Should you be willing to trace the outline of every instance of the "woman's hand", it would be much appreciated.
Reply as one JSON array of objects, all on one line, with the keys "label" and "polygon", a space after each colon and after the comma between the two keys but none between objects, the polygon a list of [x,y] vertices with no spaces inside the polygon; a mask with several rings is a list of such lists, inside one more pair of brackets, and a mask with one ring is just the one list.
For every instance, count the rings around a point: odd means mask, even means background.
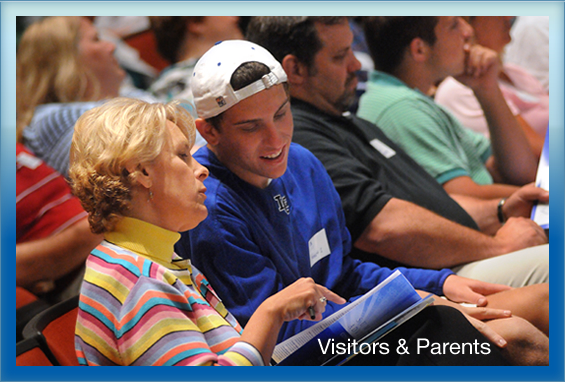
[{"label": "woman's hand", "polygon": [[[301,278],[281,291],[265,300],[257,309],[248,322],[240,340],[250,343],[262,354],[264,362],[268,364],[274,348],[278,334],[283,322],[296,319],[315,320],[320,320],[326,307],[327,300],[340,304],[344,304],[346,300],[324,287],[315,283],[311,278]],[[314,319],[310,316],[309,307],[313,309]]]},{"label": "woman's hand", "polygon": [[[490,341],[502,348],[506,346],[507,344],[506,340],[483,321],[504,318],[508,318],[512,316],[511,311],[484,307],[472,307],[461,305],[440,297],[434,296],[434,305],[443,305],[452,307],[460,311],[475,328]],[[423,297],[423,293],[419,291],[419,294]]]},{"label": "woman's hand", "polygon": [[[281,291],[267,299],[264,303],[270,305],[274,311],[277,311],[282,321],[290,321],[295,319],[318,320],[322,319],[322,314],[325,310],[327,301],[331,301],[339,304],[343,304],[347,301],[325,287],[317,284],[310,278],[301,278]],[[315,315],[312,319],[309,309],[312,308]]]},{"label": "woman's hand", "polygon": [[502,348],[506,347],[507,343],[505,339],[493,329],[484,322],[465,314],[464,315],[473,326],[484,336],[489,340],[499,347]]}]

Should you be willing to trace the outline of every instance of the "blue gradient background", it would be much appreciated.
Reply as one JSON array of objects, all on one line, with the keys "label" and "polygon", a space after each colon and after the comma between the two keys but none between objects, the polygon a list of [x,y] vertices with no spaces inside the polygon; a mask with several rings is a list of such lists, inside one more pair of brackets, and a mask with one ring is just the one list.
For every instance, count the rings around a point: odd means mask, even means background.
[{"label": "blue gradient background", "polygon": [[[186,3],[174,2],[120,2],[86,3],[64,2],[1,2],[1,109],[0,162],[1,206],[1,249],[8,255],[1,258],[1,308],[6,313],[1,316],[2,333],[1,380],[44,380],[48,381],[79,380],[91,381],[108,380],[282,380],[330,381],[335,380],[493,380],[516,381],[564,380],[563,357],[563,256],[563,185],[564,181],[563,134],[564,119],[563,114],[564,6],[562,2],[545,3],[537,2],[483,2],[479,3],[427,2],[395,3],[357,2],[203,2]],[[125,369],[92,368],[88,369],[15,367],[14,337],[15,317],[13,313],[15,276],[13,255],[9,255],[15,242],[15,230],[13,224],[15,217],[15,163],[14,159],[15,123],[15,55],[16,49],[15,16],[28,15],[159,15],[182,14],[221,15],[320,15],[322,10],[325,15],[399,15],[403,14],[422,15],[550,15],[550,67],[552,83],[550,130],[550,147],[552,191],[553,195],[551,220],[552,232],[551,259],[553,280],[551,287],[551,366],[542,368],[493,367],[489,368],[474,367],[464,368],[445,367],[432,369],[399,367],[364,367],[355,369],[337,368],[266,368],[206,369],[202,368],[182,369],[145,368]]]}]

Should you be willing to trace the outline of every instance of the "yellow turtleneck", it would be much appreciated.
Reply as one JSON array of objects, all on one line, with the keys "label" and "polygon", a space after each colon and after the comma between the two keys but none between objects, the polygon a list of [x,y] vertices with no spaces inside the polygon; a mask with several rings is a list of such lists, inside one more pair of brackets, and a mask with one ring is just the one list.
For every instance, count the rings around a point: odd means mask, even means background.
[{"label": "yellow turtleneck", "polygon": [[132,251],[170,269],[180,267],[172,262],[174,253],[174,245],[180,238],[180,234],[175,232],[164,229],[147,222],[133,218],[125,217],[116,224],[114,231],[105,233],[105,239],[109,242]]}]

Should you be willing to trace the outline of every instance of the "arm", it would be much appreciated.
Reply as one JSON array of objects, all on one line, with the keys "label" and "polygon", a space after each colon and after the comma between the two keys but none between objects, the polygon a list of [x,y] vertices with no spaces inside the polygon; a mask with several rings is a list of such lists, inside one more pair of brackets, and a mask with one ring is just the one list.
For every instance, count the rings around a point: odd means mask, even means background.
[{"label": "arm", "polygon": [[[483,200],[463,195],[450,194],[454,199],[470,214],[480,227],[481,231],[487,234],[494,235],[502,226],[498,218],[498,206],[500,199],[487,200]],[[534,186],[534,184],[529,184],[519,189],[508,198],[502,208],[503,216],[508,219],[513,217],[529,218],[533,205],[537,201],[544,203],[549,203],[549,192]],[[534,241],[531,245],[536,245]],[[536,227],[535,223],[532,227]]]},{"label": "arm", "polygon": [[[249,320],[241,339],[253,345],[262,354],[264,363],[268,364],[277,341],[278,333],[284,322],[295,320],[320,320],[327,304],[319,298],[325,297],[329,301],[339,304],[344,304],[346,300],[338,296],[324,287],[316,284],[312,279],[302,278],[263,302]],[[316,314],[315,318],[310,317],[307,311],[309,307],[313,307]]]},{"label": "arm", "polygon": [[[133,280],[131,270],[139,269],[138,264],[130,263],[127,270],[119,264],[111,265],[100,268],[96,265],[87,268],[84,286],[81,292],[80,307],[77,320],[75,345],[79,362],[91,364],[133,366],[170,365],[179,366],[216,366],[263,365],[262,358],[258,351],[249,344],[240,340],[241,328],[220,304],[207,303],[191,283],[186,285],[169,272],[156,264],[140,259],[141,264],[152,268],[157,279],[138,274],[138,278]],[[88,261],[105,263],[103,259],[92,257]],[[122,264],[128,261],[127,256],[122,256]]]},{"label": "arm", "polygon": [[387,133],[417,162],[444,187],[448,193],[456,193],[485,198],[506,197],[515,191],[516,187],[502,184],[492,184],[492,177],[484,163],[490,154],[491,150],[491,143],[486,137],[465,128],[449,114],[437,107],[423,101],[406,100],[389,108],[390,115],[386,119]]},{"label": "arm", "polygon": [[[479,232],[464,227],[415,204],[396,198],[391,198],[387,185],[380,182],[379,177],[368,166],[366,158],[358,158],[358,145],[354,142],[350,144],[340,136],[333,135],[323,126],[317,126],[318,121],[295,114],[295,134],[293,139],[307,146],[323,163],[340,195],[348,226],[356,247],[368,253],[374,253],[411,266],[430,268],[442,268],[496,256],[521,248],[523,241],[496,240]],[[447,204],[454,201],[447,197],[436,199]],[[380,172],[379,166],[385,166],[376,161],[371,163]],[[410,160],[405,165],[417,165]],[[420,181],[425,183],[427,176]]]},{"label": "arm", "polygon": [[[457,81],[451,77],[447,77],[439,86],[434,98],[435,102],[449,109],[459,120],[465,127],[482,134],[488,134],[488,124],[485,118],[484,113],[472,90]],[[540,136],[520,114],[520,110],[508,96],[504,91],[502,87],[506,102],[525,134],[530,145],[532,151],[539,160],[544,142],[544,136]],[[507,77],[503,71],[499,77],[504,78],[507,82],[512,83],[511,79]],[[534,77],[531,81],[537,81]]]},{"label": "arm", "polygon": [[102,239],[102,235],[96,235],[91,232],[87,219],[83,219],[59,233],[46,238],[23,243],[16,245],[16,285],[29,288],[39,281],[46,280],[56,280],[82,265],[91,251]]},{"label": "arm", "polygon": [[[307,253],[302,260],[292,257],[293,253],[286,253],[286,258],[272,257],[261,249],[257,240],[263,240],[272,248],[271,255],[282,247],[272,242],[269,233],[252,233],[243,219],[236,211],[217,210],[217,206],[209,206],[210,216],[197,227],[189,232],[190,238],[190,249],[183,248],[179,253],[190,254],[191,261],[204,273],[228,309],[242,325],[248,325],[252,316],[262,303],[307,273],[303,268],[311,269]],[[313,325],[311,320],[294,320],[282,323],[279,338],[279,342]],[[323,315],[325,317],[342,308],[342,306],[329,300]],[[181,245],[186,245],[186,236],[181,239]]]},{"label": "arm", "polygon": [[452,267],[459,264],[485,259],[507,253],[530,246],[532,241],[540,243],[542,239],[538,230],[533,229],[528,219],[515,220],[511,218],[504,229],[499,230],[496,236],[492,237],[454,223],[416,205],[397,199],[392,199],[370,223],[354,245],[361,250],[372,253],[378,253],[403,263],[413,266],[432,268]]},{"label": "arm", "polygon": [[493,154],[493,159],[486,164],[496,182],[522,185],[534,180],[537,167],[537,162],[524,132],[519,123],[510,110],[498,85],[499,61],[496,53],[488,49],[475,45],[470,48],[466,65],[466,70],[464,74],[457,77],[456,79],[472,89],[484,112],[489,128]]},{"label": "arm", "polygon": [[518,122],[522,128],[526,136],[532,151],[537,159],[539,160],[544,144],[545,137],[540,135],[535,131],[533,129],[524,118],[517,114],[516,118]]},{"label": "arm", "polygon": [[462,194],[477,198],[488,199],[508,197],[519,188],[516,186],[502,184],[480,185],[476,183],[468,176],[460,176],[447,181],[443,185],[444,189],[450,194]]}]

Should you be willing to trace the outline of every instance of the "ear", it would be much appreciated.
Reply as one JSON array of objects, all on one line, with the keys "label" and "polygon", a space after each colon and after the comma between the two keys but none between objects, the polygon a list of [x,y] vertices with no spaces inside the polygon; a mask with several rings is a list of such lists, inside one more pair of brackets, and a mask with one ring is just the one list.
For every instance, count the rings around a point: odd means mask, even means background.
[{"label": "ear", "polygon": [[416,38],[411,41],[409,48],[409,54],[412,59],[418,62],[422,62],[426,61],[428,57],[431,50],[430,45],[420,38]]},{"label": "ear", "polygon": [[308,75],[308,69],[296,56],[288,54],[284,57],[282,61],[282,66],[285,71],[287,75],[289,84],[292,85],[299,85],[303,83],[306,79]]},{"label": "ear", "polygon": [[214,126],[209,123],[204,119],[200,118],[195,120],[195,124],[197,129],[203,138],[212,146],[214,146],[218,144],[220,137],[220,133]]},{"label": "ear", "polygon": [[135,173],[136,175],[135,177],[137,184],[148,189],[152,186],[152,178],[153,170],[151,166],[146,165],[142,165],[138,163],[133,163],[126,166],[127,171],[131,174]]}]

